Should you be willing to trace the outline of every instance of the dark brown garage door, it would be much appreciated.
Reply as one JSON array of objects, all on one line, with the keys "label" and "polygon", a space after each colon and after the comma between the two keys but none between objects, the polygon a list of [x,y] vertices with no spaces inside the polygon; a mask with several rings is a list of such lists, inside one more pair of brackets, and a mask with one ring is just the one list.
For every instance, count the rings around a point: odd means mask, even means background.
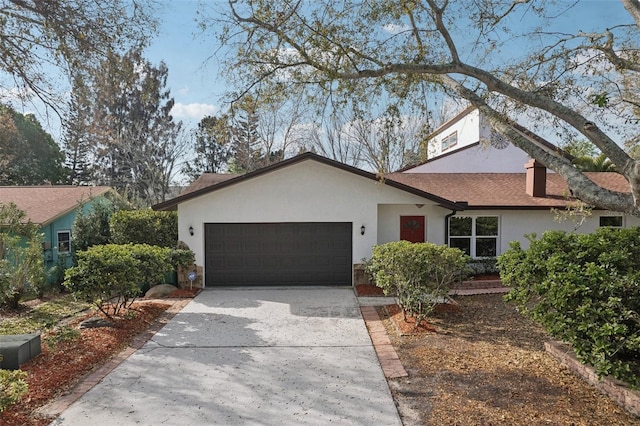
[{"label": "dark brown garage door", "polygon": [[317,223],[215,223],[205,224],[205,273],[207,286],[227,286],[328,285],[351,285],[352,269],[352,223]]}]

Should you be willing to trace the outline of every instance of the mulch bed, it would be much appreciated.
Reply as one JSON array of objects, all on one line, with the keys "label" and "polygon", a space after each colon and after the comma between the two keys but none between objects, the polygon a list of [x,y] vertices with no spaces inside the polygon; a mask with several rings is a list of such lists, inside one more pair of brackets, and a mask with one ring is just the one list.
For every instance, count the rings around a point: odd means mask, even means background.
[{"label": "mulch bed", "polygon": [[[407,316],[406,321],[399,306],[395,304],[383,306],[384,316],[389,319],[399,334],[403,336],[425,333],[437,333],[438,331],[434,325],[428,322],[428,319],[423,319],[416,327],[416,322],[415,318],[411,316]],[[454,303],[440,303],[434,306],[435,313],[458,312],[462,309],[457,303],[453,302]]]},{"label": "mulch bed", "polygon": [[381,288],[374,285],[368,284],[359,284],[355,286],[356,295],[360,297],[375,296],[384,296],[384,292]]},{"label": "mulch bed", "polygon": [[400,360],[409,374],[406,378],[390,379],[389,384],[403,421],[403,425],[580,425],[640,425],[640,420],[626,412],[609,398],[602,395],[595,388],[573,374],[544,351],[544,342],[550,338],[542,329],[517,312],[513,306],[504,302],[501,295],[475,295],[455,298],[461,308],[456,312],[439,311],[428,317],[428,324],[437,331],[405,334],[398,330],[397,321],[382,306],[378,311]]},{"label": "mulch bed", "polygon": [[[150,326],[170,305],[166,303],[141,301],[134,303],[131,310],[123,315],[109,319],[113,323],[112,327],[89,328],[78,330],[79,337],[74,339],[65,339],[53,333],[43,334],[42,353],[32,360],[20,367],[28,373],[29,392],[19,402],[0,414],[0,426],[29,425],[48,425],[53,419],[40,417],[35,410],[43,406],[54,398],[67,392],[85,376],[98,367],[104,364],[112,357],[125,348],[135,336],[147,330]],[[68,326],[74,328],[82,321],[97,314],[93,312],[74,319]],[[60,338],[60,340],[54,347],[50,347],[45,341]],[[58,333],[68,329],[62,328]]]}]

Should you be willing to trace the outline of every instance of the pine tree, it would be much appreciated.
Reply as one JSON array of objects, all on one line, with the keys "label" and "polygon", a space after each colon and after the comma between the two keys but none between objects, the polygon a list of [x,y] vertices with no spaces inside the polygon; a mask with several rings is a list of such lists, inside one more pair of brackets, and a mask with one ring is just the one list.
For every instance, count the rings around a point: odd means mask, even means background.
[{"label": "pine tree", "polygon": [[[156,67],[142,57],[142,50],[138,48],[121,55],[111,52],[98,68],[89,73],[73,99],[74,105],[70,119],[70,140],[74,141],[70,148],[76,147],[77,158],[81,158],[85,148],[91,147],[92,171],[93,183],[112,186],[140,205],[149,205],[164,199],[175,168],[176,158],[180,153],[175,148],[180,141],[181,123],[174,122],[170,112],[175,102],[166,88],[168,69],[164,63]],[[81,138],[86,138],[87,146]]]},{"label": "pine tree", "polygon": [[252,98],[248,97],[242,101],[234,112],[233,116],[232,139],[233,152],[229,167],[230,171],[237,173],[246,173],[258,169],[263,165],[262,160],[263,153],[260,147],[260,139],[258,131],[258,127],[259,123],[256,104]]},{"label": "pine tree", "polygon": [[183,167],[183,173],[188,176],[193,181],[203,173],[219,173],[225,171],[229,159],[231,154],[231,130],[228,115],[221,115],[220,117],[206,116],[201,119],[195,132],[194,149],[195,157]]}]

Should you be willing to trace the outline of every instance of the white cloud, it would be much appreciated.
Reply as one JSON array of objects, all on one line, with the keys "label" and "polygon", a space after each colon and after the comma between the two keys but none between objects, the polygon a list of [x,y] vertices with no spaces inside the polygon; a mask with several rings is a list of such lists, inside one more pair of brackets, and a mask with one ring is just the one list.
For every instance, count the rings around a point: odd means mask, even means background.
[{"label": "white cloud", "polygon": [[178,92],[179,94],[184,95],[188,93],[189,93],[189,87],[187,86],[185,86],[178,90]]},{"label": "white cloud", "polygon": [[388,24],[383,26],[383,30],[391,34],[399,34],[403,32],[407,31],[411,28],[409,26],[403,25],[392,24]]},{"label": "white cloud", "polygon": [[199,120],[205,116],[214,114],[217,110],[216,106],[211,104],[195,103],[185,104],[181,103],[177,103],[172,107],[171,113],[174,117],[179,118],[183,118]]}]

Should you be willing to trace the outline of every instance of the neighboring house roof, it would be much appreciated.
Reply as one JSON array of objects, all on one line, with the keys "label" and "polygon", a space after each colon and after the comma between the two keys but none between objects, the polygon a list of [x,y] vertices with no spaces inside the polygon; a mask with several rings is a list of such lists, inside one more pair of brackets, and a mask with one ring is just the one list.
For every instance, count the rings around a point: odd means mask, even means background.
[{"label": "neighboring house roof", "polygon": [[42,226],[46,225],[71,212],[77,208],[80,201],[88,201],[90,197],[94,197],[103,195],[112,189],[107,186],[87,187],[89,186],[55,186],[0,186],[0,204],[8,204],[12,202],[20,209],[24,211],[32,222]]},{"label": "neighboring house roof", "polygon": [[[522,173],[393,173],[386,175],[387,180],[393,180],[437,195],[441,197],[458,201],[467,201],[469,209],[487,209],[491,208],[510,209],[546,209],[552,207],[563,208],[571,201],[576,201],[570,195],[569,189],[564,178],[557,174],[546,174],[546,197],[534,197],[526,194],[526,173]],[[622,175],[612,172],[592,172],[584,174],[595,183],[607,189],[620,192],[629,192],[628,183]]]},{"label": "neighboring house roof", "polygon": [[203,189],[240,176],[242,175],[237,174],[230,174],[208,173],[203,173],[197,180],[192,183],[186,188],[180,192],[179,196],[183,196],[192,192]]},{"label": "neighboring house roof", "polygon": [[[243,175],[232,175],[227,179],[219,180],[220,175],[215,175],[205,176],[202,181],[198,180],[192,184],[199,186],[191,191],[191,187],[187,188],[181,195],[173,199],[151,206],[155,210],[175,210],[178,204],[209,193],[224,188],[279,170],[304,161],[311,160],[375,181],[382,182],[387,185],[419,196],[432,201],[443,207],[453,210],[463,210],[464,206],[434,194],[405,184],[401,182],[385,180],[378,175],[321,156],[311,152],[307,152],[260,169]],[[207,179],[211,179],[212,184],[204,186]]]}]

